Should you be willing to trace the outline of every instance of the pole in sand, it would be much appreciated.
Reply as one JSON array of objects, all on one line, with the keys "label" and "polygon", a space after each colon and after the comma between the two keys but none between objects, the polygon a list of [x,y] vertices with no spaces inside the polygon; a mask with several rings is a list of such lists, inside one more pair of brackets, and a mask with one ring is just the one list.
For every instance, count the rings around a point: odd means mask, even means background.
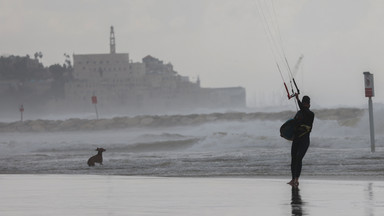
[{"label": "pole in sand", "polygon": [[92,104],[94,104],[95,108],[96,115],[97,119],[99,119],[97,107],[97,98],[94,94],[91,99],[92,99]]},{"label": "pole in sand", "polygon": [[371,151],[372,153],[375,152],[375,139],[374,128],[373,111],[372,98],[374,95],[374,83],[373,74],[372,74],[369,72],[364,72],[363,75],[364,73],[365,92],[365,96],[369,98],[368,101],[369,109],[369,113],[370,131]]}]

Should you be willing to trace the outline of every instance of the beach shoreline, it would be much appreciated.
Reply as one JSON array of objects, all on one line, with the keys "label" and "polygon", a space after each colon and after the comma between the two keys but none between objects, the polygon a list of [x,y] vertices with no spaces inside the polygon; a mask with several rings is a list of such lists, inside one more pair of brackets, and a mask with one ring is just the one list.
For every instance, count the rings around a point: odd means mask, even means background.
[{"label": "beach shoreline", "polygon": [[[75,173],[27,173],[23,172],[17,173],[10,172],[8,173],[0,173],[0,176],[13,175],[29,175],[33,176],[37,175],[46,176],[54,175],[63,176],[67,175],[70,176],[106,176],[127,177],[160,178],[214,178],[224,178],[242,179],[240,178],[249,179],[259,179],[282,180],[290,180],[291,177],[287,175],[234,175],[220,175],[222,174],[214,175],[153,175],[142,175],[120,174],[116,174],[94,173],[81,173],[83,174]],[[303,174],[300,178],[301,181],[309,180],[329,181],[383,181],[384,175],[371,175],[367,176],[359,175],[307,175]]]},{"label": "beach shoreline", "polygon": [[384,182],[377,180],[344,180],[336,179],[330,180],[316,179],[303,177],[299,188],[294,188],[286,184],[286,178],[248,177],[163,177],[107,175],[27,174],[6,175],[0,174],[0,182],[2,187],[0,212],[6,215],[125,215],[249,215],[261,214],[268,215],[364,215],[371,216],[384,214]]}]

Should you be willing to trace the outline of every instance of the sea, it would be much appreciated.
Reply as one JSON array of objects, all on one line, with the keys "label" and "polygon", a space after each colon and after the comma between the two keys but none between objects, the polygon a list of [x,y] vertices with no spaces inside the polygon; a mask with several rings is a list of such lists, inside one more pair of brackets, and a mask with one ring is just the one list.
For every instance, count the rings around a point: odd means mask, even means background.
[{"label": "sea", "polygon": [[[71,118],[60,120],[48,120],[40,119],[0,123],[0,174],[81,174],[147,176],[199,177],[226,176],[289,176],[291,142],[280,137],[279,129],[286,119],[293,117],[295,112],[280,111],[275,113],[253,112],[249,113],[241,112],[158,116],[142,116],[127,118],[116,117],[108,119]],[[302,174],[308,176],[344,176],[382,178],[384,174],[384,109],[375,110],[375,152],[371,153],[370,130],[367,110],[338,108],[334,109],[315,110],[316,116],[312,130],[310,147],[305,157]],[[98,152],[94,151],[99,147],[107,150],[103,154],[103,164],[88,168],[87,160]],[[29,125],[29,130],[22,127]],[[122,120],[130,123],[122,124]],[[84,124],[88,127],[78,127]]]},{"label": "sea", "polygon": [[[295,111],[259,112],[240,111],[165,115],[113,116],[97,119],[91,114],[73,117],[26,119],[22,122],[5,120],[0,125],[0,215],[235,215],[381,215],[384,211],[383,193],[384,165],[384,109],[375,109],[375,150],[371,149],[369,120],[367,109],[336,108],[314,110],[316,116],[311,135],[311,143],[303,162],[300,190],[296,192],[285,184],[290,178],[290,156],[291,142],[280,137],[279,128],[288,119],[294,117]],[[102,165],[88,167],[87,160],[97,153],[95,148],[104,148]]]}]

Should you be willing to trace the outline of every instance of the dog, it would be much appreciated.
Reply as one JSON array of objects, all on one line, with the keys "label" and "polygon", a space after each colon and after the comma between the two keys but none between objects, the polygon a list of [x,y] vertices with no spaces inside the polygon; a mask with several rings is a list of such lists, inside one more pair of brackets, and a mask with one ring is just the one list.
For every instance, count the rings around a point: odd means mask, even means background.
[{"label": "dog", "polygon": [[96,151],[98,151],[98,154],[93,156],[89,158],[88,163],[87,161],[88,166],[95,166],[95,163],[98,163],[102,165],[103,160],[102,153],[102,152],[107,151],[103,148],[97,148]]}]

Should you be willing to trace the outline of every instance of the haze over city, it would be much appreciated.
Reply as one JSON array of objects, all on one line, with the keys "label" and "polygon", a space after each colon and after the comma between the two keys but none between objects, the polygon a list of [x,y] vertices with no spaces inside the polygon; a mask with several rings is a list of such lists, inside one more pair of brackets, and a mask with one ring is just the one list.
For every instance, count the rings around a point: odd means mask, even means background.
[{"label": "haze over city", "polygon": [[[42,62],[46,65],[64,62],[64,54],[109,53],[109,28],[112,24],[116,31],[116,53],[129,53],[132,61],[139,61],[148,54],[175,65],[174,69],[182,75],[188,76],[193,80],[200,78],[202,87],[242,86],[246,88],[248,106],[279,106],[288,102],[286,98],[282,80],[276,66],[275,60],[261,12],[266,14],[268,19],[276,19],[280,31],[281,45],[292,68],[301,56],[304,56],[296,76],[296,80],[303,95],[307,94],[311,96],[314,107],[357,106],[365,106],[363,72],[368,70],[375,75],[375,95],[373,102],[384,103],[383,89],[384,81],[383,74],[384,64],[382,60],[384,31],[380,29],[384,18],[382,11],[384,1],[362,0],[289,1],[275,0],[272,4],[267,1],[247,0],[234,1],[226,0],[168,0],[94,1],[82,0],[54,1],[0,0],[1,55],[31,55],[40,50],[43,54]],[[274,14],[265,12],[273,10]]]},{"label": "haze over city", "polygon": [[[211,215],[384,215],[384,60],[383,0],[47,0],[0,0],[0,150],[0,215],[155,215]],[[309,105],[307,97],[300,103],[288,99],[284,83],[297,92],[289,76],[294,76],[301,94],[311,96]],[[374,110],[365,95],[365,84],[372,83],[362,75],[368,71],[374,75],[375,87]]]}]

